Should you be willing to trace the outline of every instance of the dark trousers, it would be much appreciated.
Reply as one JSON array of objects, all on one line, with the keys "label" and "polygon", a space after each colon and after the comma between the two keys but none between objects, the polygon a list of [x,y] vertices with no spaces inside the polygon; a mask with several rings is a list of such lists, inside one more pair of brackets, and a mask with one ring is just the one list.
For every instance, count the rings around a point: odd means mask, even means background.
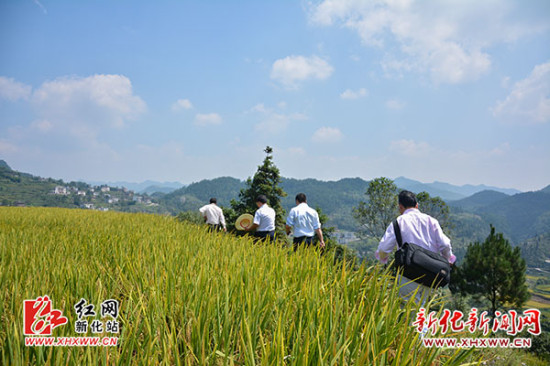
[{"label": "dark trousers", "polygon": [[301,237],[294,237],[293,239],[293,243],[294,251],[298,251],[297,250],[300,245],[304,245],[307,247],[311,246],[313,243],[313,237],[303,236],[299,236]]},{"label": "dark trousers", "polygon": [[256,231],[254,234],[254,236],[257,240],[274,241],[274,236],[275,232],[274,230],[272,231]]},{"label": "dark trousers", "polygon": [[223,227],[219,224],[208,224],[208,228],[210,232],[215,231],[213,232],[217,231],[220,231],[222,228]]}]

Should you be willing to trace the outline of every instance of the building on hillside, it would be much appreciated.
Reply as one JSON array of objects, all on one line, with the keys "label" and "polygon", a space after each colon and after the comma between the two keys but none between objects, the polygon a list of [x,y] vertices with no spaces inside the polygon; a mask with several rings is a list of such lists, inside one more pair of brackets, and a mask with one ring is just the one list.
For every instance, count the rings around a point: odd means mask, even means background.
[{"label": "building on hillside", "polygon": [[336,232],[332,235],[337,241],[340,244],[345,244],[358,240],[357,236],[352,232],[347,232],[344,231],[340,232]]},{"label": "building on hillside", "polygon": [[66,187],[60,186],[56,186],[53,193],[57,195],[66,195],[68,194],[67,189]]},{"label": "building on hillside", "polygon": [[101,192],[108,192],[110,191],[110,187],[106,186],[102,186],[104,187],[101,187]]},{"label": "building on hillside", "polygon": [[86,196],[86,192],[84,191],[79,191],[81,190],[77,191],[77,195],[82,196]]}]

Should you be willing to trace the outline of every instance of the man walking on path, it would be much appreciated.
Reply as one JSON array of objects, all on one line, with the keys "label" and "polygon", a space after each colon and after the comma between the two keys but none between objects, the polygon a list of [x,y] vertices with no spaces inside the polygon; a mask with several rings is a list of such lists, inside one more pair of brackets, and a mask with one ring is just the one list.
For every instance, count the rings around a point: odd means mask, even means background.
[{"label": "man walking on path", "polygon": [[307,197],[303,192],[296,195],[296,207],[291,209],[287,218],[285,227],[287,235],[290,234],[292,227],[293,229],[293,239],[294,251],[298,250],[298,246],[304,243],[308,248],[313,242],[313,237],[316,233],[320,242],[320,247],[324,248],[325,246],[319,218],[317,211],[308,206],[307,201]]},{"label": "man walking on path", "polygon": [[[413,243],[436,253],[439,253],[451,263],[455,263],[456,257],[453,255],[450,240],[443,232],[438,221],[434,218],[419,211],[415,194],[409,191],[401,191],[398,199],[400,215],[397,219],[402,236],[403,243]],[[399,290],[401,297],[407,300],[412,296],[415,296],[416,303],[424,305],[432,289],[403,276],[399,277],[400,286]],[[375,253],[376,258],[383,263],[387,263],[389,255],[395,250],[397,243],[393,224],[390,224],[379,244],[378,249]]]},{"label": "man walking on path", "polygon": [[222,209],[217,206],[217,198],[210,198],[210,204],[203,206],[199,210],[205,221],[209,226],[210,230],[215,231],[221,230],[226,231],[226,225],[225,220]]},{"label": "man walking on path", "polygon": [[274,209],[268,206],[267,201],[267,197],[264,195],[259,195],[256,200],[256,204],[258,208],[254,216],[253,224],[246,230],[249,231],[255,230],[254,237],[270,241],[274,241],[275,227],[275,218],[276,214]]}]

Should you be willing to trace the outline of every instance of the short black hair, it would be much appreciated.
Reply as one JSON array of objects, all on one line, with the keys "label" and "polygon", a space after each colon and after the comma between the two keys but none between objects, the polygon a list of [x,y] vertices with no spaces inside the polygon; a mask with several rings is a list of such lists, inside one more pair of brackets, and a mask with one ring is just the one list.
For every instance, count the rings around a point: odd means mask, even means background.
[{"label": "short black hair", "polygon": [[217,203],[217,199],[215,198],[210,198],[210,203]]},{"label": "short black hair", "polygon": [[260,202],[264,204],[267,203],[267,197],[264,195],[260,195],[256,198],[256,202]]},{"label": "short black hair", "polygon": [[298,193],[295,198],[297,202],[302,203],[307,202],[307,198],[305,194],[303,193]]},{"label": "short black hair", "polygon": [[416,195],[412,192],[405,190],[404,190],[399,193],[398,199],[398,203],[404,207],[405,208],[412,208],[416,207],[417,203]]}]

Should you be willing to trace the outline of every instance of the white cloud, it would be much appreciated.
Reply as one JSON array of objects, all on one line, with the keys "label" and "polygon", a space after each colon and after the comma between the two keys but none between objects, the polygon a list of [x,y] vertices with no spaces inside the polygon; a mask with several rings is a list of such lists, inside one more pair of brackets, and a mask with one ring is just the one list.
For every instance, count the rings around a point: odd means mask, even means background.
[{"label": "white cloud", "polygon": [[222,122],[222,118],[218,113],[200,114],[200,113],[196,115],[195,119],[195,123],[198,127],[199,126],[220,125]]},{"label": "white cloud", "polygon": [[[309,9],[311,23],[326,26],[337,24],[356,32],[366,46],[383,48],[388,45],[382,65],[386,71],[416,71],[428,73],[435,83],[461,83],[476,80],[489,71],[492,63],[487,51],[493,44],[514,41],[528,34],[536,33],[549,27],[546,23],[535,23],[522,20],[517,11],[523,4],[506,3],[499,1],[472,2],[459,0],[440,2],[401,0],[360,1],[355,0],[326,0],[313,6]],[[398,47],[393,47],[394,42]]]},{"label": "white cloud", "polygon": [[299,83],[311,79],[323,80],[329,78],[334,69],[328,62],[317,56],[306,57],[293,55],[282,59],[277,60],[273,63],[270,77],[288,88],[297,88]]},{"label": "white cloud", "polygon": [[489,155],[494,156],[502,156],[506,154],[510,151],[510,144],[507,142],[503,143],[501,145],[490,150]]},{"label": "white cloud", "polygon": [[297,157],[298,156],[302,157],[306,155],[306,152],[304,148],[300,147],[291,147],[286,150],[286,153],[293,157]]},{"label": "white cloud", "polygon": [[17,146],[6,140],[2,139],[0,139],[0,154],[14,154],[18,152],[18,150]]},{"label": "white cloud", "polygon": [[395,110],[399,110],[403,109],[406,105],[405,103],[399,100],[396,99],[386,100],[386,107],[389,109]]},{"label": "white cloud", "polygon": [[108,127],[123,128],[127,122],[136,118],[146,110],[146,103],[139,97],[134,95],[130,80],[122,75],[94,75],[84,78],[75,77],[61,78],[44,83],[33,93],[32,103],[40,119],[47,120],[56,127],[69,130],[76,134],[96,132],[102,128]]},{"label": "white cloud", "polygon": [[263,103],[259,103],[257,104],[251,108],[249,112],[253,112],[266,113],[268,112],[268,110]]},{"label": "white cloud", "polygon": [[85,78],[77,77],[67,77],[45,82],[33,91],[28,98],[28,104],[34,115],[28,124],[16,124],[7,129],[9,144],[3,143],[3,151],[12,155],[5,157],[11,160],[15,157],[16,161],[35,160],[39,158],[57,161],[58,154],[72,155],[82,151],[98,151],[103,137],[119,133],[123,135],[121,129],[130,121],[138,117],[146,108],[145,102],[133,93],[130,80],[122,75],[94,75]]},{"label": "white cloud", "polygon": [[290,119],[286,115],[278,114],[274,113],[267,116],[259,123],[255,125],[254,129],[259,132],[273,134],[278,134],[285,131],[290,123]]},{"label": "white cloud", "polygon": [[540,124],[550,122],[550,62],[536,66],[528,77],[515,83],[510,93],[504,101],[498,101],[492,111],[494,116],[504,121],[519,124]]},{"label": "white cloud", "polygon": [[[264,133],[275,134],[279,134],[283,132],[287,129],[291,122],[307,120],[309,116],[299,113],[293,113],[289,114],[278,112],[271,108],[267,107],[262,103],[258,103],[246,113],[253,113],[259,116],[260,120],[261,121],[254,126],[255,131]],[[286,108],[286,103],[282,105],[278,102],[278,106],[281,110]]]},{"label": "white cloud", "polygon": [[5,99],[11,101],[16,101],[20,99],[28,99],[31,94],[32,90],[31,86],[26,85],[22,83],[18,82],[13,79],[0,76],[0,98]]},{"label": "white cloud", "polygon": [[358,89],[360,90],[354,91],[350,89],[346,89],[343,93],[339,94],[342,99],[351,99],[349,100],[358,99],[367,96],[368,94],[367,89],[363,88]]},{"label": "white cloud", "polygon": [[178,99],[172,106],[172,110],[174,111],[178,111],[184,109],[184,110],[188,110],[193,108],[193,106],[190,100],[186,99]]},{"label": "white cloud", "polygon": [[53,124],[47,120],[37,120],[32,123],[31,124],[31,128],[34,129],[38,130],[42,132],[46,132],[52,129],[53,128]]},{"label": "white cloud", "polygon": [[327,127],[322,127],[315,131],[312,137],[312,141],[320,143],[335,143],[340,141],[343,139],[343,135],[341,131],[337,128]]},{"label": "white cloud", "polygon": [[418,157],[427,155],[431,153],[433,149],[425,142],[417,142],[413,140],[402,139],[400,140],[392,141],[389,148],[391,152],[395,152],[399,154],[411,157]]}]

